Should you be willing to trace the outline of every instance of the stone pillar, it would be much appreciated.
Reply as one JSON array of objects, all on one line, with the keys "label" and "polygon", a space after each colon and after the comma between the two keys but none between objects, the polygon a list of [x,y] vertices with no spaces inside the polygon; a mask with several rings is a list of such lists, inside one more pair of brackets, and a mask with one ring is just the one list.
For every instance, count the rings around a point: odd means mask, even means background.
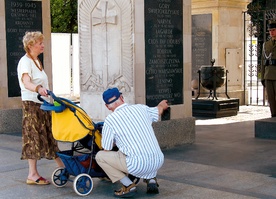
[{"label": "stone pillar", "polygon": [[[215,65],[220,65],[225,66],[228,71],[228,93],[231,98],[239,98],[242,103],[244,100],[243,83],[244,71],[243,60],[244,50],[243,52],[244,40],[243,11],[245,11],[246,7],[250,0],[192,0],[192,15],[207,14],[212,14],[212,57],[216,60]],[[222,87],[217,90],[222,94],[217,96],[224,96],[224,87]],[[245,101],[246,103],[247,99],[246,97]],[[211,63],[206,63],[207,65]]]},{"label": "stone pillar", "polygon": [[[0,29],[0,63],[1,67],[0,80],[0,133],[13,132],[20,132],[22,128],[22,117],[20,91],[17,76],[17,64],[21,56],[25,54],[22,43],[22,39],[26,31],[38,30],[43,32],[45,36],[45,50],[43,54],[43,64],[46,72],[49,78],[50,87],[52,88],[51,40],[50,8],[50,4],[49,0],[33,1],[6,0],[4,1],[0,1],[0,27],[4,27]],[[20,16],[20,13],[25,13],[24,17]],[[42,19],[43,23],[41,25],[41,21],[36,20]],[[39,30],[38,27],[42,27]]]},{"label": "stone pillar", "polygon": [[[81,85],[80,99],[81,105],[94,121],[103,121],[106,116],[110,113],[106,107],[102,99],[102,92],[109,87],[118,87],[123,94],[126,102],[130,104],[137,103],[147,104],[147,91],[150,85],[146,85],[146,61],[145,20],[145,4],[144,0],[79,0],[79,31],[80,53],[80,71],[81,75],[80,79]],[[183,31],[182,29],[183,45],[183,74],[180,85],[182,98],[180,103],[173,103],[174,98],[170,98],[172,102],[169,120],[159,122],[154,124],[155,131],[162,147],[170,147],[178,144],[189,143],[193,143],[195,138],[195,121],[192,117],[192,103],[190,85],[191,77],[191,0],[184,0],[180,3],[183,5]],[[164,5],[168,10],[175,0],[158,0],[157,3],[158,12],[163,12]],[[169,89],[167,94],[172,94],[167,96],[174,96]],[[156,39],[160,42],[160,36]]]}]

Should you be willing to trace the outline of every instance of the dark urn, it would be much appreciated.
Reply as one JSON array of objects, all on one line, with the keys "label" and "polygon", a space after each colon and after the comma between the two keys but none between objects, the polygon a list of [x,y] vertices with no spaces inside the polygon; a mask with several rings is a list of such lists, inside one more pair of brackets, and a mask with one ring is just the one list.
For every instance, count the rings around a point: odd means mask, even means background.
[{"label": "dark urn", "polygon": [[215,90],[225,84],[226,75],[225,68],[224,66],[214,66],[214,61],[211,61],[212,65],[205,65],[201,66],[200,72],[201,76],[201,85],[205,88],[209,90]]}]

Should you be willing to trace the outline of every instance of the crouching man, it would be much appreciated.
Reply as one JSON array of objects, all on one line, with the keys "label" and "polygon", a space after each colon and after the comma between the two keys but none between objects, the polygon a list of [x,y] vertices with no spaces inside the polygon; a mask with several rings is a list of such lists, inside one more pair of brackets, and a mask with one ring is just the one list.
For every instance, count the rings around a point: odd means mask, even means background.
[{"label": "crouching man", "polygon": [[[164,156],[161,150],[153,130],[152,123],[158,121],[159,117],[168,107],[167,100],[163,100],[155,107],[150,107],[140,104],[130,105],[124,102],[124,98],[117,88],[110,88],[103,92],[103,99],[108,109],[113,112],[106,117],[102,131],[102,146],[104,150],[98,152],[96,156],[96,160],[99,165],[113,182],[120,181],[123,185],[121,189],[114,192],[114,196],[119,197],[133,197],[136,193],[136,186],[141,177],[147,184],[147,193],[151,194],[155,194],[159,193],[157,180],[156,178],[157,172],[163,164],[164,160]],[[115,144],[118,148],[118,151],[111,151]]]}]

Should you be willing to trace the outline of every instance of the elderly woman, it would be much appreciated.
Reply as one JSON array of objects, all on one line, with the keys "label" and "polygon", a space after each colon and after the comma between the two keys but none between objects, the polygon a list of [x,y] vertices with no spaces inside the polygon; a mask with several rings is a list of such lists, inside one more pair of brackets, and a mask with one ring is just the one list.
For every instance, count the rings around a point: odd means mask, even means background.
[{"label": "elderly woman", "polygon": [[38,57],[44,50],[44,35],[40,32],[27,32],[23,38],[23,46],[26,53],[19,61],[17,70],[19,83],[21,92],[23,116],[22,125],[22,154],[21,159],[28,159],[29,171],[26,183],[29,184],[46,185],[51,183],[40,175],[37,169],[37,160],[43,158],[50,159],[54,159],[57,163],[59,167],[64,167],[63,163],[56,153],[59,151],[57,143],[52,136],[51,125],[51,117],[50,113],[39,109],[42,102],[37,99],[38,94],[47,98],[47,89],[49,89],[48,78]]}]

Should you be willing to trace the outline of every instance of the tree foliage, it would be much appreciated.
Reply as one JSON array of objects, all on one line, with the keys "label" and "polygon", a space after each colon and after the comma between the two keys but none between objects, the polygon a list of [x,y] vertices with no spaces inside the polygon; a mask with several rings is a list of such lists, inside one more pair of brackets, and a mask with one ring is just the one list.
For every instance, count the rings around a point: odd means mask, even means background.
[{"label": "tree foliage", "polygon": [[258,38],[261,33],[265,33],[266,29],[266,28],[264,25],[268,23],[268,21],[274,18],[275,17],[276,1],[274,0],[252,0],[252,2],[248,4],[247,9],[248,9],[247,12],[251,17],[251,21],[253,25],[253,26],[257,27],[257,31],[258,35],[254,35]]},{"label": "tree foliage", "polygon": [[77,11],[78,7],[78,0],[50,0],[51,12],[51,32],[64,33],[77,33],[78,31],[78,15]]},{"label": "tree foliage", "polygon": [[247,7],[248,9],[247,13],[251,16],[251,21],[254,27],[256,27],[256,29],[255,36],[260,38],[265,30],[263,28],[264,20],[264,11],[266,7],[266,0],[254,0],[250,3],[249,3]]}]

